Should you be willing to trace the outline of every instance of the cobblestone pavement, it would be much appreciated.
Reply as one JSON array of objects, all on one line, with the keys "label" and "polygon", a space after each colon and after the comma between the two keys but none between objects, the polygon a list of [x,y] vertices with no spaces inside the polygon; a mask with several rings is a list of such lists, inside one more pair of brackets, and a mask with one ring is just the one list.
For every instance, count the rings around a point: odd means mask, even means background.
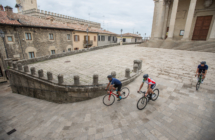
[{"label": "cobblestone pavement", "polygon": [[[118,102],[117,101],[110,107],[104,106],[102,102],[102,96],[91,100],[69,104],[57,104],[17,94],[13,94],[7,84],[0,85],[0,139],[31,140],[41,140],[54,139],[59,140],[63,139],[86,140],[141,140],[139,139],[148,140],[214,140],[215,134],[215,100],[214,63],[215,63],[213,54],[200,52],[191,52],[172,50],[157,49],[151,48],[140,48],[132,46],[123,46],[126,53],[130,48],[139,50],[137,54],[143,54],[138,57],[144,61],[143,71],[148,74],[157,82],[157,86],[160,90],[160,96],[155,102],[150,101],[144,110],[139,111],[136,106],[137,102],[141,95],[136,93],[142,80],[142,76],[140,76],[134,81],[127,86],[131,92],[130,96],[125,100]],[[197,63],[203,59],[206,60],[210,67],[207,78],[198,91],[195,90],[196,79],[194,78],[194,74]],[[9,136],[6,133],[14,129],[18,130]],[[146,91],[146,86],[142,89]]]},{"label": "cobblestone pavement", "polygon": [[[106,83],[107,81],[106,76],[110,74],[112,71],[116,71],[117,75],[117,78],[124,78],[125,69],[128,68],[132,69],[133,65],[133,60],[138,59],[143,59],[143,69],[149,69],[151,73],[159,75],[160,77],[164,77],[168,75],[168,77],[177,78],[177,81],[181,82],[184,81],[190,82],[196,69],[198,63],[205,59],[210,66],[210,71],[215,70],[215,62],[215,58],[213,53],[193,52],[185,51],[169,50],[165,49],[153,48],[135,47],[135,45],[128,45],[124,46],[113,47],[95,51],[74,55],[52,60],[42,62],[29,65],[30,67],[34,66],[38,70],[43,69],[45,73],[48,71],[52,71],[56,80],[58,74],[63,74],[65,83],[69,84],[73,84],[73,76],[77,73],[80,77],[81,84],[92,84],[92,77],[94,73],[99,74],[99,83]],[[211,75],[207,77],[215,83],[215,75]]]}]

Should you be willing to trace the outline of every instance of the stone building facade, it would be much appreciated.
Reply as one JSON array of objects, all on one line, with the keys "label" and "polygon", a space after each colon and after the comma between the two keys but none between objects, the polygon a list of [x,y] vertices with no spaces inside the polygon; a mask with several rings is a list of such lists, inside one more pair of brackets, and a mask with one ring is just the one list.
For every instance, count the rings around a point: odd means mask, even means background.
[{"label": "stone building facade", "polygon": [[121,40],[122,39],[122,42],[127,43],[139,43],[143,42],[142,36],[138,34],[128,33],[124,33],[123,35],[122,33],[122,37],[121,39],[121,35],[119,35],[118,34],[117,39],[118,44]]},{"label": "stone building facade", "polygon": [[57,21],[60,21],[66,23],[70,23],[84,25],[88,25],[92,27],[99,28],[101,28],[101,24],[100,23],[91,21],[78,18],[64,15],[48,11],[41,10],[37,8],[37,0],[16,0],[16,8],[17,8],[19,13],[22,14],[30,16],[32,16],[44,19],[52,17],[53,18]]},{"label": "stone building facade", "polygon": [[[155,46],[159,46],[163,43],[166,45],[172,44],[170,43],[168,44],[167,42],[171,42],[178,41],[182,43],[186,41],[214,41],[215,39],[215,4],[214,0],[154,0],[155,4],[153,21],[151,37],[151,45]],[[165,42],[161,42],[162,40],[164,41],[165,39]]]}]

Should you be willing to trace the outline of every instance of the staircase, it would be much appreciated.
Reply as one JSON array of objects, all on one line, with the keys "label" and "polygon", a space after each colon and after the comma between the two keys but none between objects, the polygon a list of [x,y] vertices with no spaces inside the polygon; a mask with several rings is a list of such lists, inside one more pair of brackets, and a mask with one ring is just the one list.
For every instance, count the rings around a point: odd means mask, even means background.
[{"label": "staircase", "polygon": [[138,46],[146,47],[159,48],[167,49],[182,50],[193,51],[208,52],[215,53],[215,41],[174,41],[164,40],[166,41],[160,40],[150,40],[149,42],[143,43]]}]

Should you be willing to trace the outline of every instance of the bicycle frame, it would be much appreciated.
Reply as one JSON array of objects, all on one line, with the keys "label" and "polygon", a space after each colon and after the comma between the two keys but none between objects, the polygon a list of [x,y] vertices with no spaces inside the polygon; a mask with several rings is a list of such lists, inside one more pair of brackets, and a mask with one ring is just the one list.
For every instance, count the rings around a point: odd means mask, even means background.
[{"label": "bicycle frame", "polygon": [[110,89],[110,93],[108,101],[109,99],[110,101],[111,94],[116,95],[114,96],[118,97],[118,94],[113,93]]},{"label": "bicycle frame", "polygon": [[202,71],[199,76],[199,81],[197,81],[201,83],[202,77]]}]

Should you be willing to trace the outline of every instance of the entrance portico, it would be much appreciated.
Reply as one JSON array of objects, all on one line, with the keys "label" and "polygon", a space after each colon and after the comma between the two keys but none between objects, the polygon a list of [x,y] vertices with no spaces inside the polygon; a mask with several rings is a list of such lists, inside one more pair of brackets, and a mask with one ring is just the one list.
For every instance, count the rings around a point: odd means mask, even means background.
[{"label": "entrance portico", "polygon": [[[214,0],[154,0],[155,4],[154,14],[153,21],[151,37],[152,40],[165,40],[167,35],[167,40],[179,40],[186,41],[193,40],[197,41],[198,40],[211,41],[215,40],[215,4]],[[169,29],[168,31],[167,33],[167,29]],[[198,20],[201,19],[203,20]]]}]

